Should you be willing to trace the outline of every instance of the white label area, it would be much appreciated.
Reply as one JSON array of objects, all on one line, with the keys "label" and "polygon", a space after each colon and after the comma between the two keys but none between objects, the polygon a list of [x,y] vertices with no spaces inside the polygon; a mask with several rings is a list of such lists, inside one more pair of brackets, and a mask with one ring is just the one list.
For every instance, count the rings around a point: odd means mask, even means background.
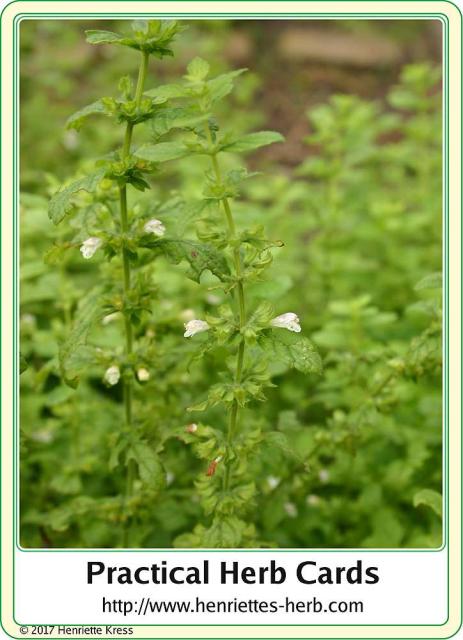
[{"label": "white label area", "polygon": [[46,624],[123,625],[176,624],[402,624],[440,625],[447,620],[447,552],[395,551],[361,551],[337,552],[308,550],[283,552],[191,551],[168,552],[158,551],[124,552],[16,551],[15,588],[15,620],[22,625]]}]

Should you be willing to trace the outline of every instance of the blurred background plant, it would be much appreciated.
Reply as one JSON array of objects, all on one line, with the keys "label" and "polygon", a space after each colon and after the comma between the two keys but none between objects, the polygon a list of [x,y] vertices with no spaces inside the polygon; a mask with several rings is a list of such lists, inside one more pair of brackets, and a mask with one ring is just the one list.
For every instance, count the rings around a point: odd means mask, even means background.
[{"label": "blurred background plant", "polygon": [[[269,441],[266,456],[248,460],[258,491],[248,517],[264,547],[436,547],[442,542],[441,263],[442,259],[440,24],[422,21],[192,21],[176,47],[176,58],[151,67],[146,87],[177,79],[197,54],[209,61],[214,75],[240,66],[252,69],[240,78],[230,101],[224,103],[219,118],[237,133],[263,128],[280,130],[287,140],[250,156],[250,166],[265,167],[267,175],[248,181],[236,206],[237,221],[264,222],[272,240],[284,239],[266,282],[257,284],[253,295],[295,312],[324,359],[324,375],[305,377],[276,364],[271,373],[278,385],[258,409],[263,422],[282,439]],[[58,347],[72,323],[79,299],[92,286],[95,271],[73,250],[59,267],[48,249],[67,232],[50,224],[47,214],[49,196],[66,177],[88,167],[88,161],[120,145],[117,129],[101,118],[96,126],[79,132],[63,129],[66,118],[78,108],[112,92],[120,76],[133,72],[132,55],[110,47],[92,47],[84,42],[83,31],[97,25],[89,21],[24,21],[21,26],[21,351],[28,365],[21,377],[21,544],[34,547],[117,546],[122,476],[109,468],[116,421],[120,419],[120,393],[102,384],[100,371],[91,371],[76,391],[63,385],[56,364]],[[139,505],[135,544],[146,547],[167,547],[182,543],[182,537],[203,518],[194,479],[206,471],[181,438],[171,438],[163,450],[164,487],[153,485]],[[184,429],[190,419],[185,409],[213,383],[217,358],[188,368],[188,347],[180,346],[183,365],[167,361],[152,384],[152,402],[144,407],[146,421],[155,415],[166,431]],[[157,331],[161,346],[155,362],[176,345],[185,320],[205,315],[222,302],[221,294],[186,280],[181,268],[175,270],[160,261],[153,278],[171,295],[153,309],[150,331]],[[206,163],[186,159],[165,167],[146,196],[165,225],[175,225],[174,207],[157,204],[200,197]],[[119,338],[107,326],[93,339],[109,349]],[[98,28],[121,29],[114,21],[98,21]],[[233,531],[228,538],[216,546],[234,546]]]}]

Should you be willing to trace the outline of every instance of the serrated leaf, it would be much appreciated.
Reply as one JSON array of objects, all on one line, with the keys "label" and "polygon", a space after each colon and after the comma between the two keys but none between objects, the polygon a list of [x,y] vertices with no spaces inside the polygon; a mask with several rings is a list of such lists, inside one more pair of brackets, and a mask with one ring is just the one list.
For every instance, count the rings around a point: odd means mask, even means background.
[{"label": "serrated leaf", "polygon": [[21,374],[28,369],[29,365],[26,359],[20,351],[19,356],[19,368],[20,374]]},{"label": "serrated leaf", "polygon": [[106,44],[119,43],[124,40],[123,36],[113,32],[105,30],[87,30],[85,33],[87,42],[91,44]]},{"label": "serrated leaf", "polygon": [[209,114],[205,113],[201,113],[198,109],[191,107],[186,108],[180,107],[175,108],[164,109],[154,116],[151,123],[154,134],[158,137],[162,136],[174,129],[190,128],[198,125],[208,119]]},{"label": "serrated leaf", "polygon": [[233,89],[234,84],[233,80],[247,70],[243,68],[241,69],[235,70],[218,76],[208,81],[207,84],[211,101],[215,102],[221,99],[230,93]]},{"label": "serrated leaf", "polygon": [[54,224],[59,224],[72,209],[73,205],[73,197],[80,191],[86,191],[90,193],[95,191],[105,174],[105,169],[99,169],[99,170],[80,179],[73,182],[54,194],[49,203],[48,214]]},{"label": "serrated leaf", "polygon": [[52,266],[58,264],[62,259],[66,251],[70,248],[75,244],[66,242],[66,243],[55,244],[51,247],[45,252],[43,261],[47,265]]},{"label": "serrated leaf", "polygon": [[171,84],[161,85],[153,89],[148,90],[144,92],[144,95],[155,98],[163,98],[168,99],[185,97],[189,95],[189,89],[183,85],[179,84],[175,84]]},{"label": "serrated leaf", "polygon": [[131,444],[127,454],[127,459],[132,459],[136,462],[141,480],[146,484],[157,489],[162,489],[165,481],[165,473],[158,456],[151,446],[145,440],[135,440]]},{"label": "serrated leaf", "polygon": [[271,431],[263,434],[263,444],[271,448],[276,448],[282,451],[287,456],[291,457],[301,464],[303,464],[303,460],[296,451],[292,448],[288,439],[286,435],[280,431]]},{"label": "serrated leaf", "polygon": [[413,499],[413,503],[414,507],[418,507],[420,505],[424,505],[430,508],[442,519],[442,496],[437,492],[433,490],[429,489],[424,489],[419,491],[414,495]]},{"label": "serrated leaf", "polygon": [[283,137],[280,133],[272,131],[264,131],[260,132],[247,134],[230,143],[223,145],[221,150],[236,153],[242,153],[254,150],[263,146],[266,146],[278,142],[284,141]]},{"label": "serrated leaf", "polygon": [[123,36],[110,31],[100,30],[92,30],[86,31],[87,42],[91,44],[115,44],[129,47],[136,50],[148,52],[159,58],[166,56],[172,56],[173,53],[169,46],[177,34],[187,27],[181,26],[174,21],[150,20],[152,21],[138,21],[138,26],[135,27],[133,36]]},{"label": "serrated leaf", "polygon": [[273,358],[281,361],[305,374],[314,373],[319,375],[322,371],[322,360],[311,341],[307,337],[296,335],[284,329],[276,329],[273,331],[262,333],[258,344],[267,352],[271,353]]},{"label": "serrated leaf", "polygon": [[88,362],[88,358],[80,359],[75,357],[79,350],[86,346],[88,334],[93,325],[97,323],[105,314],[101,303],[102,299],[102,289],[99,287],[92,291],[82,300],[76,313],[71,331],[64,343],[60,346],[59,355],[59,363],[61,373],[66,384],[75,389],[79,382],[79,374]]},{"label": "serrated leaf", "polygon": [[202,545],[206,548],[238,548],[240,544],[247,526],[245,522],[233,516],[216,518],[210,528],[204,530]]},{"label": "serrated leaf", "polygon": [[135,151],[134,155],[138,158],[152,162],[164,162],[183,157],[188,154],[188,149],[183,143],[177,142],[164,142],[152,145],[149,144],[143,145]]},{"label": "serrated leaf", "polygon": [[66,122],[65,127],[68,129],[72,129],[79,130],[81,127],[84,121],[88,116],[96,114],[106,114],[107,110],[102,100],[98,100],[79,110],[70,116]]},{"label": "serrated leaf", "polygon": [[141,241],[140,245],[154,250],[163,255],[174,264],[178,264],[183,261],[189,262],[190,270],[187,275],[196,282],[199,282],[203,272],[208,270],[222,281],[225,276],[229,274],[229,268],[227,262],[222,253],[210,245],[189,240],[162,238],[156,239],[149,238]]},{"label": "serrated leaf", "polygon": [[210,66],[208,62],[199,57],[195,57],[187,66],[187,78],[191,81],[195,82],[204,80],[208,74],[210,70]]},{"label": "serrated leaf", "polygon": [[416,291],[430,289],[438,289],[442,288],[442,272],[436,272],[426,276],[416,284],[414,288]]}]

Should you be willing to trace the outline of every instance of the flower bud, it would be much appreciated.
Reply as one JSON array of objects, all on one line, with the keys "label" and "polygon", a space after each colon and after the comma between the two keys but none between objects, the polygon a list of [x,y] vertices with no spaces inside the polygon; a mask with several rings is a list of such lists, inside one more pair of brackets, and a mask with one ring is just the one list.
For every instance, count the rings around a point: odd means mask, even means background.
[{"label": "flower bud", "polygon": [[108,385],[113,386],[117,384],[119,382],[120,378],[120,370],[118,366],[117,365],[113,365],[107,369],[104,375],[104,380]]},{"label": "flower bud", "polygon": [[283,506],[285,511],[289,517],[293,518],[297,517],[298,513],[298,512],[297,508],[295,504],[291,502],[285,502]]},{"label": "flower bud", "polygon": [[207,331],[210,328],[207,322],[198,319],[194,319],[184,324],[185,330],[184,337],[190,337],[195,335],[195,334]]},{"label": "flower bud", "polygon": [[284,328],[290,331],[298,333],[302,330],[301,329],[298,316],[295,313],[289,312],[283,314],[276,317],[270,321],[270,325],[274,327],[280,328]]},{"label": "flower bud", "polygon": [[209,465],[206,474],[209,478],[215,474],[218,463],[222,460],[222,456],[219,456],[213,460]]},{"label": "flower bud", "polygon": [[102,240],[97,237],[90,237],[82,243],[81,248],[80,246],[80,251],[82,255],[85,259],[90,259],[94,255],[97,250],[102,244]]},{"label": "flower bud", "polygon": [[151,219],[144,225],[143,229],[145,233],[149,234],[153,234],[157,236],[162,237],[165,233],[165,227],[163,223],[159,220],[155,219]]},{"label": "flower bud", "polygon": [[149,380],[150,378],[150,373],[146,368],[142,367],[137,370],[137,377],[140,382],[145,382]]}]

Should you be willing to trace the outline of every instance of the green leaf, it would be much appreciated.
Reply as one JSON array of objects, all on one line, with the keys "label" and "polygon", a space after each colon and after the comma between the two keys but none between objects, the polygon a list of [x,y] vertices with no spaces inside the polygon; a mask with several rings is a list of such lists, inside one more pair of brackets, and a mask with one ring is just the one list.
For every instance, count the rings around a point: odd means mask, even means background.
[{"label": "green leaf", "polygon": [[414,507],[418,507],[420,505],[424,505],[430,508],[442,519],[442,496],[437,492],[433,490],[429,489],[424,489],[419,491],[414,495],[413,499],[413,503]]},{"label": "green leaf", "polygon": [[215,518],[211,527],[205,530],[203,536],[202,545],[207,548],[238,548],[241,542],[247,526],[245,522],[233,516]]},{"label": "green leaf", "polygon": [[165,473],[158,456],[151,446],[144,440],[137,440],[132,442],[127,454],[127,458],[135,460],[138,467],[140,478],[145,484],[158,489],[162,489],[165,482]]},{"label": "green leaf", "polygon": [[98,100],[79,110],[69,117],[65,125],[67,129],[73,129],[78,130],[81,128],[84,121],[88,116],[96,114],[106,114],[107,110],[102,100]]},{"label": "green leaf", "polygon": [[272,449],[276,448],[282,451],[286,455],[296,460],[298,463],[303,464],[304,462],[300,456],[292,447],[287,437],[283,432],[279,431],[272,431],[263,433],[263,444],[267,446]]},{"label": "green leaf", "polygon": [[273,331],[262,333],[259,342],[260,346],[267,352],[271,353],[272,357],[285,363],[289,366],[298,370],[306,374],[312,373],[321,374],[322,370],[322,359],[309,339],[303,336],[296,335],[284,329],[277,329]]},{"label": "green leaf", "polygon": [[221,99],[230,93],[233,89],[234,84],[233,80],[247,70],[243,68],[241,69],[235,70],[219,76],[208,81],[207,84],[211,101],[215,102]]},{"label": "green leaf", "polygon": [[60,346],[59,355],[59,362],[61,373],[66,384],[75,389],[79,382],[79,375],[88,363],[88,358],[75,358],[79,351],[86,346],[88,334],[91,328],[103,317],[105,313],[102,307],[102,289],[98,287],[93,290],[82,300],[76,313],[71,331],[64,343]]},{"label": "green leaf", "polygon": [[60,263],[63,258],[66,251],[70,248],[75,246],[73,243],[67,242],[58,244],[56,243],[45,252],[43,261],[47,265],[52,266]]},{"label": "green leaf", "polygon": [[29,365],[26,359],[20,351],[19,356],[19,366],[20,374],[21,374],[28,369]]},{"label": "green leaf", "polygon": [[193,107],[176,107],[178,108],[162,109],[151,121],[153,132],[157,137],[161,137],[173,129],[189,128],[194,127],[208,119],[209,114],[200,112],[199,110]]},{"label": "green leaf", "polygon": [[105,169],[99,169],[99,170],[80,179],[73,182],[54,194],[49,203],[48,214],[54,224],[59,224],[64,218],[73,208],[73,197],[80,191],[86,191],[90,193],[95,191],[105,174]]},{"label": "green leaf", "polygon": [[437,272],[428,275],[418,282],[414,288],[416,291],[430,289],[438,289],[442,288],[442,272]]},{"label": "green leaf", "polygon": [[210,66],[208,62],[199,57],[195,57],[187,66],[187,77],[189,81],[196,82],[201,81],[205,79],[208,74],[210,70]]},{"label": "green leaf", "polygon": [[170,45],[177,34],[187,28],[178,24],[174,21],[154,20],[148,21],[135,21],[133,28],[133,36],[123,36],[110,31],[100,30],[92,30],[86,31],[87,42],[91,44],[115,44],[129,47],[141,51],[147,52],[159,58],[173,55]]},{"label": "green leaf", "polygon": [[210,245],[189,240],[164,238],[154,239],[149,237],[140,241],[140,246],[152,249],[163,255],[174,264],[178,264],[183,261],[189,262],[190,270],[187,275],[196,282],[199,282],[203,272],[208,270],[222,281],[229,273],[229,268],[226,260],[222,253]]},{"label": "green leaf", "polygon": [[145,91],[143,94],[154,98],[163,98],[168,99],[185,97],[189,95],[189,91],[188,88],[181,84],[168,84],[164,85],[160,85],[152,89]]},{"label": "green leaf", "polygon": [[260,132],[247,134],[233,142],[224,145],[221,149],[224,151],[240,153],[251,151],[255,149],[275,143],[284,141],[283,137],[280,133],[271,131],[264,131]]},{"label": "green leaf", "polygon": [[164,162],[186,156],[188,153],[188,149],[183,143],[177,142],[164,142],[152,145],[149,144],[143,145],[135,151],[134,155],[138,158],[152,162]]},{"label": "green leaf", "polygon": [[119,43],[124,40],[123,36],[113,32],[105,30],[85,30],[86,38],[87,42],[91,44],[108,44]]}]

